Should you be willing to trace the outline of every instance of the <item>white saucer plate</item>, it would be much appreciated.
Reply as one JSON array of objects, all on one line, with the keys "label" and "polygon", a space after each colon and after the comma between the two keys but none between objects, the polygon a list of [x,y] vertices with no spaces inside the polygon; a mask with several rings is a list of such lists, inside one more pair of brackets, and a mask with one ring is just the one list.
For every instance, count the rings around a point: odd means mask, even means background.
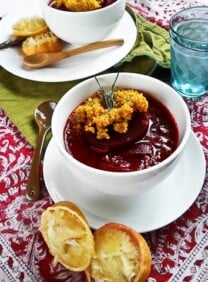
[{"label": "white saucer plate", "polygon": [[96,228],[108,222],[117,222],[125,224],[133,228],[142,233],[152,231],[160,228],[172,222],[182,215],[193,203],[196,199],[202,187],[204,180],[206,167],[204,154],[201,146],[198,140],[192,132],[183,155],[177,167],[168,178],[158,185],[141,194],[128,197],[124,196],[114,197],[92,190],[83,183],[73,177],[67,169],[63,165],[64,161],[57,148],[53,139],[50,142],[47,148],[44,159],[43,168],[44,178],[47,189],[54,202],[64,200],[68,200],[77,204],[84,212],[92,228]]},{"label": "white saucer plate", "polygon": [[[34,81],[47,82],[58,82],[71,81],[88,77],[99,73],[113,66],[126,56],[132,48],[136,40],[137,34],[137,30],[134,22],[129,13],[125,11],[124,15],[116,29],[112,32],[104,40],[120,38],[124,39],[124,45],[117,47],[110,47],[74,56],[47,67],[39,69],[33,69],[27,70],[22,67],[22,62],[23,58],[20,53],[20,49],[16,47],[0,50],[0,58],[1,66],[9,72],[17,76]],[[0,43],[7,39],[12,32],[12,25],[21,18],[37,15],[41,16],[41,9],[37,6],[33,9],[29,9],[28,5],[25,7],[18,8],[18,12],[13,10],[8,13],[0,22]],[[77,47],[66,43],[65,49],[71,49]]]},{"label": "white saucer plate", "polygon": [[[36,13],[39,14],[40,12],[40,4],[39,0],[20,0],[16,1],[12,0],[0,0],[0,17],[2,17],[2,18],[6,16],[11,12],[14,16],[15,13],[15,16],[11,23],[13,24],[14,20],[16,21],[16,19],[17,19],[23,15],[32,15]],[[0,28],[1,32],[2,33],[0,33],[2,37],[7,34],[11,27],[11,25],[4,29]]]},{"label": "white saucer plate", "polygon": [[12,5],[14,2],[13,0],[7,0],[3,1],[1,0],[0,3],[0,18],[2,18],[13,8]]}]

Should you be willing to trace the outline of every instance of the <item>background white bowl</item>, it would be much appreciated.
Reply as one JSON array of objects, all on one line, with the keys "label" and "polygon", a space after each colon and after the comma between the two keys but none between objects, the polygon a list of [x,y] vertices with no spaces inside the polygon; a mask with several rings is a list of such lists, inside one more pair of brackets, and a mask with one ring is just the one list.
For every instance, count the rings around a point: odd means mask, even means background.
[{"label": "background white bowl", "polygon": [[110,5],[96,10],[91,11],[77,12],[73,12],[60,10],[53,8],[48,5],[49,0],[41,0],[43,16],[47,24],[53,33],[60,38],[65,41],[72,44],[84,44],[98,41],[102,40],[107,36],[114,30],[123,16],[125,11],[125,0],[118,0]]},{"label": "background white bowl", "polygon": [[[55,109],[52,119],[52,133],[57,147],[64,159],[63,166],[67,167],[75,177],[93,189],[105,193],[113,195],[130,195],[141,192],[146,189],[150,188],[162,181],[168,176],[175,167],[181,156],[187,143],[191,129],[190,117],[188,109],[184,101],[176,91],[168,85],[156,79],[149,76],[131,73],[120,73],[115,86],[126,88],[133,88],[147,93],[157,99],[166,106],[175,118],[179,131],[179,144],[177,148],[170,156],[160,163],[152,167],[140,171],[128,172],[112,172],[100,170],[88,166],[73,158],[65,149],[63,137],[64,128],[69,114],[84,100],[91,95],[94,91],[98,89],[98,86],[94,78],[88,79],[80,83],[68,91],[59,101]],[[101,86],[111,86],[115,79],[116,73],[102,75],[97,77]]]}]

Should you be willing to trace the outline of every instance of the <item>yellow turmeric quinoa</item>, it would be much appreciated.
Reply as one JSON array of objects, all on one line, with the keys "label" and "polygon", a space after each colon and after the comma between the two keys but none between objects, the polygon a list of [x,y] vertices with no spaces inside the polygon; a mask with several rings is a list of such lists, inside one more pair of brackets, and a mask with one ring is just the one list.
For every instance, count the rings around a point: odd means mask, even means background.
[{"label": "yellow turmeric quinoa", "polygon": [[113,130],[120,133],[126,133],[128,129],[128,124],[132,117],[133,113],[137,111],[142,112],[147,112],[148,108],[148,102],[146,98],[143,94],[136,90],[132,89],[115,89],[113,93],[114,97],[113,99],[114,103],[113,108],[111,109],[106,108],[104,104],[103,98],[99,91],[96,92],[79,106],[75,110],[73,114],[72,121],[72,125],[74,129],[79,133],[83,131],[88,132],[95,134],[97,139],[110,139],[109,130],[109,126],[112,126]]},{"label": "yellow turmeric quinoa", "polygon": [[54,0],[54,4],[53,2],[54,7],[59,8],[62,6],[65,6],[66,9],[70,11],[76,11],[74,12],[85,11],[89,11],[101,8],[103,4],[104,0]]}]

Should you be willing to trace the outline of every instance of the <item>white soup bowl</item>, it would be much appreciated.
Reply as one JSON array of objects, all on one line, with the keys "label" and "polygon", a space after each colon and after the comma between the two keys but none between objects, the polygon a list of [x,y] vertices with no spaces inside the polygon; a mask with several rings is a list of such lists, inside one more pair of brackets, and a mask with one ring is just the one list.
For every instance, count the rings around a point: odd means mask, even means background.
[{"label": "white soup bowl", "polygon": [[54,8],[49,5],[49,0],[41,0],[43,16],[47,24],[50,29],[56,36],[65,41],[72,44],[77,45],[90,43],[99,41],[104,39],[116,28],[123,16],[125,11],[125,0],[118,0],[111,4],[102,8],[96,10],[88,11],[75,12],[71,11],[67,11]]},{"label": "white soup bowl", "polygon": [[[60,153],[63,157],[63,166],[67,167],[68,171],[83,183],[92,189],[108,194],[115,195],[131,195],[136,194],[152,187],[163,181],[175,168],[182,155],[185,148],[191,131],[191,127],[189,111],[184,101],[181,97],[175,90],[165,83],[159,80],[149,76],[131,73],[120,73],[117,81],[116,86],[123,88],[130,88],[137,89],[146,93],[158,100],[167,107],[174,118],[178,127],[179,135],[179,143],[176,149],[171,155],[161,162],[151,167],[139,171],[125,172],[113,172],[97,169],[89,166],[77,160],[65,149],[64,138],[64,129],[68,118],[70,114],[77,106],[99,88],[95,78],[90,78],[78,84],[68,91],[58,102],[52,118],[52,132],[55,143]],[[101,86],[111,86],[115,79],[116,73],[101,75],[97,77]]]}]

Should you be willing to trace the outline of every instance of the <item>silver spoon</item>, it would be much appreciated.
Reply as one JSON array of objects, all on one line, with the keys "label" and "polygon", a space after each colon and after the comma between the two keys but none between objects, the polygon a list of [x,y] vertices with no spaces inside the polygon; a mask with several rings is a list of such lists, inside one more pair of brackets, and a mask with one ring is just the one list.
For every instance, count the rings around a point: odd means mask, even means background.
[{"label": "silver spoon", "polygon": [[20,45],[23,41],[26,38],[23,36],[17,36],[11,35],[8,39],[1,43],[0,44],[0,49],[3,49],[8,48],[14,46]]},{"label": "silver spoon", "polygon": [[51,121],[54,109],[55,109],[56,103],[51,101],[47,101],[40,104],[35,111],[35,119],[37,124],[39,128],[39,133],[35,150],[32,162],[28,180],[26,190],[26,197],[30,200],[35,201],[39,199],[40,199],[41,194],[40,187],[40,178],[39,171],[40,165],[43,146],[46,135],[50,129],[51,127]]}]

